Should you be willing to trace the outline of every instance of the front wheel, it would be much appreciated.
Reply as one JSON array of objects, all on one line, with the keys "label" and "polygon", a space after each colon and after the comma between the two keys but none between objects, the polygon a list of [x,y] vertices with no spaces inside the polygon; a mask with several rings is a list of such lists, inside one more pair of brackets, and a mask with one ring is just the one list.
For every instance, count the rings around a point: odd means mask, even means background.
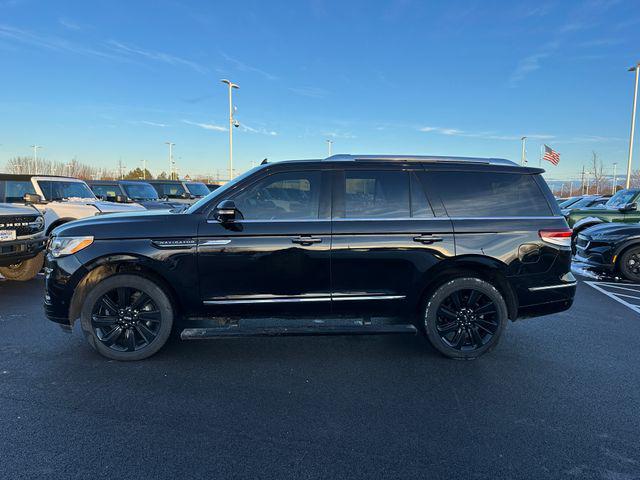
[{"label": "front wheel", "polygon": [[34,278],[42,268],[44,261],[44,255],[41,251],[36,257],[5,267],[0,267],[0,274],[8,280],[19,281],[27,281]]},{"label": "front wheel", "polygon": [[625,279],[635,282],[640,282],[640,247],[633,247],[625,252],[620,257],[618,263],[620,272]]},{"label": "front wheel", "polygon": [[508,314],[506,304],[501,294],[492,284],[477,278],[455,278],[438,287],[426,303],[424,314],[424,323],[427,337],[436,349],[449,358],[462,359],[474,359],[494,348],[500,339],[508,320]]},{"label": "front wheel", "polygon": [[170,335],[173,323],[174,314],[171,302],[165,291],[152,281],[135,275],[119,274],[108,278],[97,284],[86,297],[81,314],[81,325],[89,344],[106,358],[123,361],[140,360],[151,356],[163,347]]}]

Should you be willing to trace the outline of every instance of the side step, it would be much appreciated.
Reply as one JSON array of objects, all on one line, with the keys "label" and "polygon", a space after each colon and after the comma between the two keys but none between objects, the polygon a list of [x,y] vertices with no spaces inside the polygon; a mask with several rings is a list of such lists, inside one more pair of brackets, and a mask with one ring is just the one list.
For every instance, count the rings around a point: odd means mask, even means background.
[{"label": "side step", "polygon": [[181,333],[181,339],[186,340],[194,340],[227,337],[281,336],[309,336],[332,335],[368,335],[391,334],[416,334],[417,330],[413,324],[388,324],[385,325],[312,326],[291,326],[263,327],[259,328],[235,325],[219,327],[197,328],[186,328]]}]

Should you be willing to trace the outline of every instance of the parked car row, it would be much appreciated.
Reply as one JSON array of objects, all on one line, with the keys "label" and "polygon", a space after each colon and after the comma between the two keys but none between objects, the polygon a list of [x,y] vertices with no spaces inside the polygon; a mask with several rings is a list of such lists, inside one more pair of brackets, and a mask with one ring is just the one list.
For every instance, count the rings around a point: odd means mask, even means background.
[{"label": "parked car row", "polygon": [[[0,275],[11,280],[28,280],[37,274],[43,264],[42,252],[45,240],[55,228],[70,221],[110,213],[119,213],[149,210],[184,208],[210,193],[210,189],[201,182],[160,180],[146,181],[84,181],[76,178],[53,176],[0,174]],[[39,227],[37,231],[32,231],[36,223]]]},{"label": "parked car row", "polygon": [[640,282],[640,212],[638,208],[640,189],[624,189],[610,197],[594,195],[568,198],[559,204],[569,226],[573,228],[572,245],[575,261],[579,262],[589,269],[609,275],[618,276],[633,282]]}]

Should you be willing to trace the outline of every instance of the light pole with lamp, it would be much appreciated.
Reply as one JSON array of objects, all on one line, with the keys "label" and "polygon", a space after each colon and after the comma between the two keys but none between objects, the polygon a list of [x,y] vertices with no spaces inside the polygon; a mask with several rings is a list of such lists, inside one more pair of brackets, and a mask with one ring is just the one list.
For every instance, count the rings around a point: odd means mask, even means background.
[{"label": "light pole with lamp", "polygon": [[239,86],[227,79],[223,79],[220,81],[228,86],[229,108],[229,182],[233,177],[233,128],[239,126],[238,122],[234,120],[233,110],[232,91],[234,89],[239,89]]},{"label": "light pole with lamp", "polygon": [[638,89],[638,85],[640,69],[640,62],[637,62],[634,66],[629,68],[628,71],[635,72],[635,85],[634,90],[632,112],[631,127],[629,147],[628,160],[626,182],[626,189],[630,189],[633,150],[635,129],[635,123],[637,103]]},{"label": "light pole with lamp", "polygon": [[173,159],[173,146],[175,146],[175,143],[169,142],[165,142],[166,146],[167,144],[169,148],[169,167],[170,165],[169,172],[169,178],[170,180],[174,180],[173,175],[174,164]]}]

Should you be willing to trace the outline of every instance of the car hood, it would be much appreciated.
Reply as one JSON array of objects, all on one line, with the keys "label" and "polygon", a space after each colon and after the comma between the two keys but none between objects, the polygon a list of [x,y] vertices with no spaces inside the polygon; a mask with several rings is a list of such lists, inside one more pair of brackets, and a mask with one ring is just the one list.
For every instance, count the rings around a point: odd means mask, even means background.
[{"label": "car hood", "polygon": [[192,214],[171,213],[169,210],[144,210],[133,213],[115,213],[107,215],[95,216],[69,222],[62,225],[54,230],[53,234],[60,236],[92,236],[97,240],[142,238],[140,239],[159,238],[170,238],[190,236],[195,236],[197,232],[198,219]]},{"label": "car hood", "polygon": [[585,229],[582,233],[587,236],[592,237],[596,236],[600,237],[619,236],[624,235],[633,236],[640,235],[640,223],[603,223]]},{"label": "car hood", "polygon": [[40,215],[39,211],[32,207],[13,204],[8,204],[0,203],[0,216],[12,216],[35,215]]},{"label": "car hood", "polygon": [[166,210],[175,208],[179,205],[174,203],[158,200],[138,200],[135,202],[141,205],[148,210],[153,210],[164,209]]},{"label": "car hood", "polygon": [[116,203],[112,202],[102,201],[92,202],[86,204],[93,205],[99,209],[102,213],[139,211],[145,209],[140,205],[135,203],[129,204]]}]

